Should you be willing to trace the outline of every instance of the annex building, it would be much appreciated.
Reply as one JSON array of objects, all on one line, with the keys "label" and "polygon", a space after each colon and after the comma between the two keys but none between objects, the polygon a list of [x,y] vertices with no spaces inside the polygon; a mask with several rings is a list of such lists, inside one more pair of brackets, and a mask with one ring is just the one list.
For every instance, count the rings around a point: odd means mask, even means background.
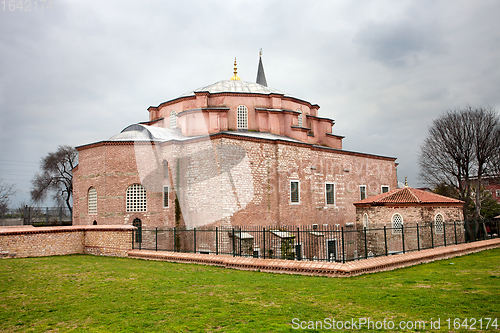
[{"label": "annex building", "polygon": [[74,202],[73,225],[105,225],[132,224],[150,228],[191,228],[205,226],[300,226],[316,224],[343,225],[356,222],[356,208],[353,203],[374,195],[397,189],[396,158],[342,150],[343,137],[332,132],[334,120],[319,116],[319,105],[268,87],[260,57],[256,83],[241,81],[237,74],[235,60],[233,77],[189,92],[148,109],[150,120],[128,126],[120,133],[106,140],[79,146],[79,165],[73,170]]}]

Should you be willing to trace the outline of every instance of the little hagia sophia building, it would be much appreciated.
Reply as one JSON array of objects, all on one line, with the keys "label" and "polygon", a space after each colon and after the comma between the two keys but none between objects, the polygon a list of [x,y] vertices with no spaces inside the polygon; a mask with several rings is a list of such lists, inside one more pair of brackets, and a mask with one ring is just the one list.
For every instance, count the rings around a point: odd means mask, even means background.
[{"label": "little hagia sophia building", "polygon": [[302,226],[315,224],[342,225],[356,222],[356,208],[353,203],[397,188],[396,158],[342,150],[343,137],[332,132],[334,120],[319,116],[319,106],[267,86],[262,61],[260,57],[256,83],[243,81],[238,77],[235,60],[233,77],[195,90],[148,108],[149,120],[128,126],[120,133],[106,140],[79,146],[79,165],[73,170],[74,192],[73,225],[91,224],[108,225],[140,223],[143,227],[159,228],[215,226]]}]

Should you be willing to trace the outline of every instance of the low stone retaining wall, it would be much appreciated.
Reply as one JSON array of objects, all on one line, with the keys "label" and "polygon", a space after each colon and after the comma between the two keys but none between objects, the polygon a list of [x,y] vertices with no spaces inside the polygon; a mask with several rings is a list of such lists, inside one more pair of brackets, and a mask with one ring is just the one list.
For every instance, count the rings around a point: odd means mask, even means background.
[{"label": "low stone retaining wall", "polygon": [[304,261],[235,257],[224,255],[214,255],[186,253],[138,250],[129,251],[128,256],[132,258],[167,261],[185,263],[193,263],[218,266],[235,269],[266,272],[335,277],[346,277],[395,269],[468,254],[494,248],[500,247],[500,238],[449,246],[389,256],[373,258],[351,262],[345,264],[330,262]]},{"label": "low stone retaining wall", "polygon": [[88,254],[125,257],[132,248],[132,236],[133,226],[119,225],[100,226],[92,225],[87,226],[47,227],[18,226],[20,227],[6,227],[0,228],[0,257],[8,258],[21,257],[32,257],[75,254]]}]

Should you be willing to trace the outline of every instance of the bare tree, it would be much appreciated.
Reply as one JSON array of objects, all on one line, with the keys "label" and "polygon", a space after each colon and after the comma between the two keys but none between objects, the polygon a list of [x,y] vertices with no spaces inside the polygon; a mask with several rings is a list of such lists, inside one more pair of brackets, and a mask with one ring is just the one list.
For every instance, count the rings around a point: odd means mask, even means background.
[{"label": "bare tree", "polygon": [[[459,194],[459,199],[464,200],[464,218],[471,218],[468,209],[472,200],[472,181],[476,181],[475,188],[481,188],[480,184],[483,176],[491,172],[492,167],[500,156],[500,122],[498,114],[492,108],[473,108],[468,106],[463,109],[449,111],[435,120],[429,130],[428,135],[421,147],[419,162],[420,166],[420,177],[426,184],[436,187],[445,184],[456,188]],[[480,215],[481,204],[480,196],[475,196],[476,201],[473,216],[477,219]]]},{"label": "bare tree", "polygon": [[78,154],[75,148],[68,146],[59,146],[57,151],[49,154],[41,160],[41,173],[36,174],[32,181],[31,197],[34,202],[40,202],[44,200],[49,192],[53,192],[53,199],[59,204],[65,203],[68,209],[72,212],[72,208],[71,204],[73,187],[72,180],[72,169],[78,164],[77,160]]},{"label": "bare tree", "polygon": [[6,184],[1,178],[0,180],[0,215],[4,215],[7,212],[10,201],[12,197],[16,192],[14,184]]},{"label": "bare tree", "polygon": [[447,113],[435,120],[429,130],[428,135],[421,147],[421,151],[419,159],[420,167],[420,178],[426,183],[436,188],[443,184],[456,188],[459,194],[458,198],[466,202],[463,208],[464,216],[467,216],[467,209],[471,200],[470,176],[473,165],[473,156],[472,125],[467,121],[467,117],[462,111],[448,111]]},{"label": "bare tree", "polygon": [[[492,109],[479,108],[473,111],[469,106],[467,112],[471,115],[471,121],[473,125],[474,133],[474,144],[473,146],[475,155],[476,171],[477,176],[476,181],[476,189],[481,189],[483,176],[493,172],[492,166],[497,161],[500,154],[500,121],[497,113]],[[480,217],[481,205],[481,195],[476,195],[474,218],[476,220]]]}]

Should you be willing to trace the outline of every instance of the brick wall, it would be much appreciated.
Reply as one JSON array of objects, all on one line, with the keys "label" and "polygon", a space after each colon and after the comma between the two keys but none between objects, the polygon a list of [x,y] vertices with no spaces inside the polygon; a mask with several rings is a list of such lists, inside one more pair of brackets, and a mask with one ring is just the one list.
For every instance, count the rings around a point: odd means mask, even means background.
[{"label": "brick wall", "polygon": [[41,227],[37,228],[30,226],[21,227],[0,228],[0,256],[5,257],[31,257],[74,254],[82,253],[111,256],[127,256],[127,252],[132,248],[131,240],[133,227],[129,226],[80,226],[58,227]]},{"label": "brick wall", "polygon": [[[299,226],[315,224],[342,224],[355,222],[356,214],[353,202],[360,200],[359,185],[366,185],[368,196],[381,193],[381,185],[387,185],[392,191],[397,185],[395,159],[289,142],[243,137],[226,133],[199,140],[161,144],[106,143],[80,148],[80,163],[74,174],[74,225],[90,225],[95,219],[98,225],[131,225],[134,218],[140,218],[144,229],[180,226],[190,228],[208,225],[217,226]],[[126,188],[135,183],[142,183],[147,191],[147,212],[126,212]],[[97,215],[88,215],[87,192],[92,185],[97,191]],[[298,180],[300,184],[300,203],[290,204],[290,180]],[[335,204],[327,205],[325,201],[325,182],[335,183]],[[183,216],[182,225],[176,225],[175,218],[175,187]],[[166,184],[170,189],[169,206],[165,209],[162,204],[162,189]],[[162,161],[167,161],[170,173],[168,179],[163,178]]]}]

